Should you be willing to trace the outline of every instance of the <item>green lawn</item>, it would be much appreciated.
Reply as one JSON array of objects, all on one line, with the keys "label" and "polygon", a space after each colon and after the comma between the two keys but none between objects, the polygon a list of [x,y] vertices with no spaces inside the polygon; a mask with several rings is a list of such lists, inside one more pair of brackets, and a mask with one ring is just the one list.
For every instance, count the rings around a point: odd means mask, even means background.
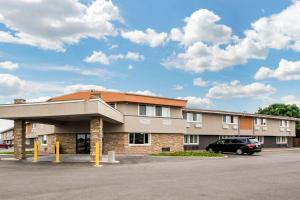
[{"label": "green lawn", "polygon": [[[9,155],[14,154],[14,152],[0,152],[0,155]],[[27,156],[28,155],[33,154],[33,151],[26,151]]]},{"label": "green lawn", "polygon": [[193,157],[224,157],[224,155],[219,153],[212,153],[205,151],[182,151],[178,152],[164,152],[152,154],[150,155],[155,156],[176,156]]}]

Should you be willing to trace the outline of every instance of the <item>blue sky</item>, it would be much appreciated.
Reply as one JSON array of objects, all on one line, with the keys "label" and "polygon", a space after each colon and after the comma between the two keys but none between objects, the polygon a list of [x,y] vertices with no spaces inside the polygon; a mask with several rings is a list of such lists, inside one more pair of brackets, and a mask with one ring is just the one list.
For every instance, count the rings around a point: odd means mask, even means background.
[{"label": "blue sky", "polygon": [[192,0],[185,1],[179,0],[157,0],[145,1],[131,0],[125,1],[117,0],[111,1],[99,0],[95,1],[55,0],[50,1],[36,0],[10,0],[2,3],[0,11],[0,103],[8,103],[19,97],[32,101],[41,101],[53,96],[85,89],[107,89],[178,98],[188,99],[190,107],[206,108],[237,111],[255,112],[258,107],[277,102],[300,104],[298,88],[300,77],[300,25],[297,20],[300,16],[300,5],[299,1],[283,0],[242,0],[212,0],[208,1]]}]

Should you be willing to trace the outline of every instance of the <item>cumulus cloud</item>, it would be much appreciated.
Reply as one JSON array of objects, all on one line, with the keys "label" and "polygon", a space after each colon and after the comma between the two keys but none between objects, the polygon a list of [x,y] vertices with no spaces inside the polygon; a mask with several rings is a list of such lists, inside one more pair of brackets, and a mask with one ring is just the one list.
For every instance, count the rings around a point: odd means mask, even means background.
[{"label": "cumulus cloud", "polygon": [[8,96],[21,93],[24,90],[26,82],[18,77],[10,74],[0,74],[0,97]]},{"label": "cumulus cloud", "polygon": [[208,82],[204,80],[200,77],[196,78],[193,80],[193,85],[199,87],[206,87],[208,83]]},{"label": "cumulus cloud", "polygon": [[45,49],[49,49],[59,51],[64,51],[66,45],[76,44],[83,38],[90,38],[101,39],[107,36],[116,35],[117,32],[112,22],[116,20],[122,21],[122,20],[119,14],[119,9],[109,0],[96,0],[87,6],[78,0],[72,0],[30,1],[9,0],[1,2],[0,13],[0,23],[4,24],[9,30],[7,31],[0,31],[0,42],[9,43],[22,44],[39,47]]},{"label": "cumulus cloud", "polygon": [[144,56],[137,52],[127,52],[127,54],[119,54],[107,55],[101,51],[93,51],[92,55],[89,56],[84,59],[85,62],[90,63],[100,63],[106,65],[107,65],[114,61],[121,60],[127,60],[138,61],[142,61],[144,60]]},{"label": "cumulus cloud", "polygon": [[18,69],[19,67],[18,63],[14,63],[10,61],[2,61],[4,62],[0,62],[0,68],[13,71],[14,70]]},{"label": "cumulus cloud", "polygon": [[209,98],[214,98],[218,99],[225,98],[237,98],[246,97],[257,97],[257,98],[261,97],[265,97],[270,95],[276,92],[276,89],[269,85],[264,84],[256,82],[250,84],[244,85],[241,84],[240,81],[236,80],[229,83],[215,83],[215,85],[211,88],[209,90],[206,96]]},{"label": "cumulus cloud", "polygon": [[27,98],[26,102],[32,102],[30,103],[39,102],[44,102],[50,99],[52,97],[46,96],[42,96],[40,97],[28,99]]},{"label": "cumulus cloud", "polygon": [[130,40],[132,42],[137,44],[148,45],[153,48],[156,47],[163,45],[167,40],[168,36],[168,34],[164,32],[158,33],[153,29],[149,28],[145,30],[147,31],[132,30],[134,31],[121,31],[121,36],[126,39]]},{"label": "cumulus cloud", "polygon": [[279,63],[279,65],[276,69],[272,69],[267,67],[261,67],[256,73],[254,77],[257,80],[262,80],[268,78],[273,78],[281,80],[300,80],[300,61],[290,61],[283,59],[281,59]]},{"label": "cumulus cloud", "polygon": [[[216,23],[221,19],[212,12],[204,9],[201,9],[195,12],[189,17],[185,19],[185,25],[181,28],[175,28],[171,30],[170,36],[171,40],[179,42],[183,47],[183,52],[175,53],[162,60],[161,64],[169,69],[177,69],[199,73],[206,71],[219,71],[229,67],[247,63],[249,59],[266,59],[269,49],[292,49],[296,51],[300,51],[300,26],[297,21],[300,17],[300,2],[297,1],[284,10],[276,14],[258,19],[251,24],[251,28],[244,32],[244,37],[240,38],[232,34],[231,30],[228,26]],[[206,28],[202,29],[204,25]]]},{"label": "cumulus cloud", "polygon": [[91,90],[108,91],[119,91],[114,89],[109,89],[105,87],[99,85],[87,84],[88,85],[80,84],[74,84],[76,85],[71,85],[67,86],[64,88],[64,92],[65,94],[77,92],[87,90]]},{"label": "cumulus cloud", "polygon": [[189,108],[208,108],[212,106],[213,105],[212,101],[208,98],[204,98],[193,96],[188,96],[186,97],[178,97],[178,99],[183,99],[188,101],[188,104],[187,104]]},{"label": "cumulus cloud", "polygon": [[212,12],[206,9],[201,9],[192,13],[190,17],[185,18],[184,23],[185,21],[185,25],[181,30],[177,28],[173,28],[171,31],[170,36],[171,39],[179,42],[186,46],[188,46],[196,42],[200,41],[212,43],[217,44],[221,44],[226,43],[230,41],[232,36],[232,31],[230,27],[220,24],[216,24],[221,18]]},{"label": "cumulus cloud", "polygon": [[293,95],[289,95],[285,96],[281,98],[281,102],[285,103],[286,104],[295,104],[299,106],[300,106],[300,99],[296,97]]}]

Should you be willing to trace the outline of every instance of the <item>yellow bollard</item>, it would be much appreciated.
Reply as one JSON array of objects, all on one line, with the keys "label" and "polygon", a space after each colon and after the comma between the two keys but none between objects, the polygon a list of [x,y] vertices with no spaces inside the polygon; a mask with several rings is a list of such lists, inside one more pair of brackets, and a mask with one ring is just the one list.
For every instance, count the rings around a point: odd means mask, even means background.
[{"label": "yellow bollard", "polygon": [[95,147],[95,165],[93,166],[97,167],[101,167],[103,165],[100,165],[100,149],[99,142],[96,142]]},{"label": "yellow bollard", "polygon": [[38,162],[38,144],[35,140],[34,145],[34,157],[33,162]]},{"label": "yellow bollard", "polygon": [[56,141],[56,158],[55,163],[59,163],[60,161],[60,147],[59,149],[60,145],[59,141]]}]

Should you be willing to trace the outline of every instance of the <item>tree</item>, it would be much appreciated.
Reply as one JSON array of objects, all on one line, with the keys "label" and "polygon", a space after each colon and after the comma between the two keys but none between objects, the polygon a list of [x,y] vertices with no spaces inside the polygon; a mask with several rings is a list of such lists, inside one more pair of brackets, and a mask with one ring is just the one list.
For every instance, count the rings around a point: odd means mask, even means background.
[{"label": "tree", "polygon": [[[300,109],[297,105],[293,104],[273,104],[269,106],[264,108],[259,108],[257,112],[257,114],[261,114],[279,116],[284,116],[289,117],[300,118]],[[296,133],[297,137],[300,137],[300,123],[298,122],[296,122]]]}]

